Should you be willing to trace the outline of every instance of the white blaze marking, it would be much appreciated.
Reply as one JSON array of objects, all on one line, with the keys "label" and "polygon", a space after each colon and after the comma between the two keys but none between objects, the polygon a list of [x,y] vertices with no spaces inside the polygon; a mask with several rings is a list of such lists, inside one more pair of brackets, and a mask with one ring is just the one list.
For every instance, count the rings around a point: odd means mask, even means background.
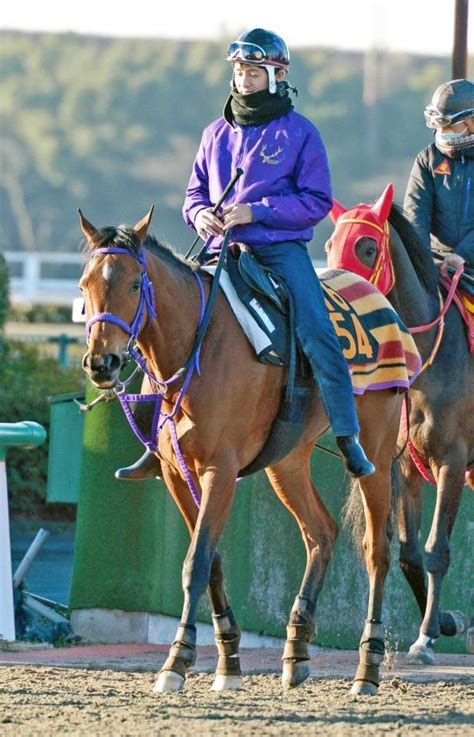
[{"label": "white blaze marking", "polygon": [[113,270],[111,265],[107,263],[104,263],[102,270],[102,274],[104,279],[106,282],[110,282],[112,279]]}]

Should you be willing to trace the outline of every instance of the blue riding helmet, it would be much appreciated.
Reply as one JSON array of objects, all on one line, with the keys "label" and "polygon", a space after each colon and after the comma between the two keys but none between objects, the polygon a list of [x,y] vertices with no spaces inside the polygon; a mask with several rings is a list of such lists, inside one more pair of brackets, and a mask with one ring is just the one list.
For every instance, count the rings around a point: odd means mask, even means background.
[{"label": "blue riding helmet", "polygon": [[264,66],[267,71],[269,80],[269,92],[272,94],[276,92],[275,69],[289,69],[290,57],[288,48],[284,40],[279,36],[271,31],[259,28],[255,28],[240,35],[237,40],[231,43],[227,50],[226,60],[232,63],[239,62]]}]

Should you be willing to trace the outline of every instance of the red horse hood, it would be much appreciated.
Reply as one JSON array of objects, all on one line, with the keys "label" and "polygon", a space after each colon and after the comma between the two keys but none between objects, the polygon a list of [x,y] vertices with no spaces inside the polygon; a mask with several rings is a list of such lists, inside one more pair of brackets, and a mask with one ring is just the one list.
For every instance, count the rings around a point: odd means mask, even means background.
[{"label": "red horse hood", "polygon": [[[393,287],[394,281],[393,268],[389,251],[389,232],[388,219],[393,199],[393,187],[391,182],[374,205],[361,203],[349,210],[333,198],[333,207],[330,213],[330,217],[335,224],[335,229],[331,237],[331,248],[328,255],[328,266],[335,268],[342,268],[359,274],[378,287],[383,294],[387,294]],[[373,267],[367,266],[358,259],[356,252],[356,244],[362,237],[369,237],[375,240],[377,244],[377,257]]]}]

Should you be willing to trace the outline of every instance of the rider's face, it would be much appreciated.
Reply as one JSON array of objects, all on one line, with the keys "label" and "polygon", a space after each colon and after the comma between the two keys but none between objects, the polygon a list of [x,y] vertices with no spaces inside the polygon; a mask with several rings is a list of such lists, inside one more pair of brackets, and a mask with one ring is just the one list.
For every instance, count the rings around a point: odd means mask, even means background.
[{"label": "rider's face", "polygon": [[[245,95],[250,94],[268,89],[268,74],[265,68],[255,64],[249,64],[241,62],[235,62],[233,65],[233,81],[238,93]],[[282,80],[285,76],[285,72],[278,68],[275,72],[275,78],[277,82]]]},{"label": "rider's face", "polygon": [[235,86],[239,94],[250,94],[264,90],[268,88],[268,75],[265,68],[254,64],[248,64],[237,62],[233,66],[233,77]]}]

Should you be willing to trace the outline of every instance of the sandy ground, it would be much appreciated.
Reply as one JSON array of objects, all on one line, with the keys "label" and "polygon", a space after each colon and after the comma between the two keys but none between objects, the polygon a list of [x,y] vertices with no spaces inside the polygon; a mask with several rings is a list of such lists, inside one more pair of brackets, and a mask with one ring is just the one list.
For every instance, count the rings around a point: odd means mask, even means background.
[{"label": "sandy ground", "polygon": [[[109,664],[98,661],[96,666],[102,670],[92,669],[90,661],[78,667],[77,660],[67,663],[57,657],[57,664],[22,663],[20,659],[4,661],[0,667],[0,735],[129,735],[134,736],[161,735],[180,737],[214,735],[322,735],[330,737],[375,736],[388,734],[400,737],[408,735],[461,737],[474,734],[474,681],[471,667],[463,668],[455,674],[439,672],[435,680],[402,670],[385,673],[378,697],[350,697],[350,678],[331,678],[321,673],[315,674],[299,689],[283,691],[277,669],[277,658],[269,653],[262,663],[265,672],[244,676],[244,691],[216,694],[210,690],[213,678],[209,672],[193,672],[187,679],[185,691],[175,694],[152,694],[152,688],[163,652],[147,652],[144,647],[131,662]],[[345,656],[341,651],[339,661],[342,669]],[[115,658],[120,658],[123,653],[115,651]],[[153,655],[156,668],[150,668]]]}]

